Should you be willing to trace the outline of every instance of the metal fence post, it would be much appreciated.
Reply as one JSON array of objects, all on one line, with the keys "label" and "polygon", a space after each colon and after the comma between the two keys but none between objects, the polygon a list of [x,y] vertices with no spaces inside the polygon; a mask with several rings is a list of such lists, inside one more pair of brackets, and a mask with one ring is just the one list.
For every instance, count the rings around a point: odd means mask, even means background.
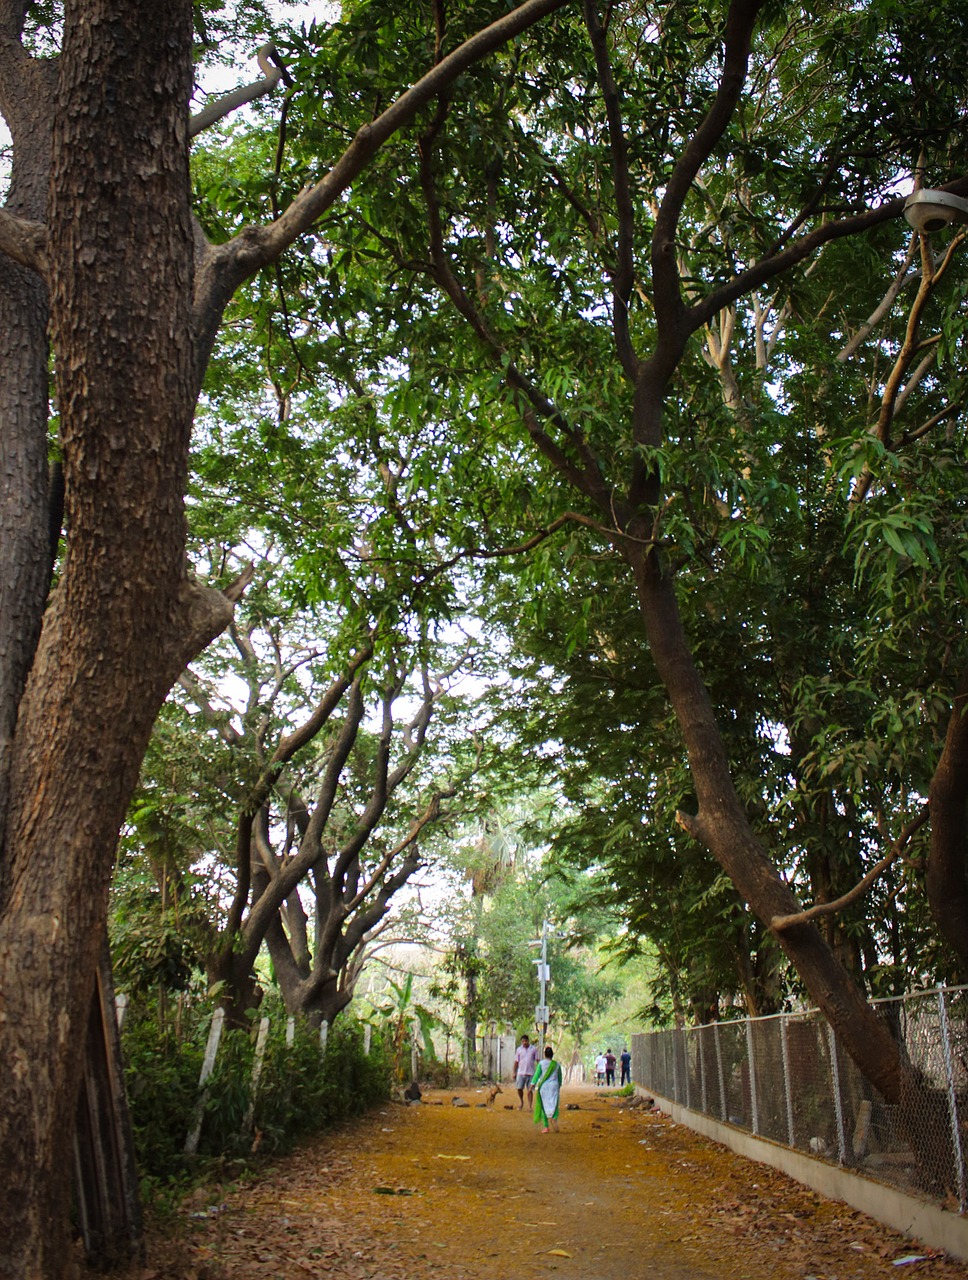
[{"label": "metal fence post", "polygon": [[701,1091],[701,1109],[703,1114],[708,1114],[707,1090],[706,1071],[707,1073],[706,1061],[705,1038],[702,1033],[703,1029],[699,1027],[697,1031],[698,1043],[698,1056]]},{"label": "metal fence post", "polygon": [[720,1100],[720,1117],[722,1121],[726,1122],[728,1118],[727,1112],[725,1082],[720,1035],[720,1022],[715,1022],[714,1027],[714,1039],[716,1055]]},{"label": "metal fence post", "polygon": [[948,1015],[943,987],[939,984],[938,989],[938,998],[941,1038],[947,1085],[947,1092],[954,1157],[958,1185],[960,1213],[966,1213],[966,1180],[964,1154],[961,1139],[951,1046]]},{"label": "metal fence post", "polygon": [[679,1055],[677,1051],[677,1041],[682,1032],[679,1028],[673,1028],[671,1039],[672,1059],[672,1083],[673,1085],[672,1096],[673,1101],[680,1103],[679,1091],[678,1070],[678,1065]]},{"label": "metal fence post", "polygon": [[781,1048],[788,1135],[788,1143],[791,1148],[795,1147],[794,1117],[793,1113],[788,1038],[788,1020],[784,1015],[780,1020],[781,1030]]},{"label": "metal fence post", "polygon": [[690,1046],[692,1038],[690,1033],[690,1029],[683,1028],[682,1036],[683,1066],[685,1077],[685,1105],[687,1109],[691,1109],[691,1081],[690,1058]]},{"label": "metal fence post", "polygon": [[831,1070],[838,1138],[839,1160],[841,1164],[845,1164],[847,1156],[846,1147],[846,1139],[838,1055],[835,1033],[832,1026],[827,1026],[831,1065]]},{"label": "metal fence post", "polygon": [[746,1019],[746,1032],[748,1063],[748,1073],[750,1084],[752,1123],[752,1133],[758,1136],[760,1131],[759,1124],[759,1115],[752,1024],[752,1019]]}]

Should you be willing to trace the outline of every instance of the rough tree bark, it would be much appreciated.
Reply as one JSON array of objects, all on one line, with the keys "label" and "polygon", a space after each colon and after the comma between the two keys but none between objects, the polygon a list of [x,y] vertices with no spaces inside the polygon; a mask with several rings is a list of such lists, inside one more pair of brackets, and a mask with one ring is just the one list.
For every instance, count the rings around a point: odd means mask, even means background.
[{"label": "rough tree bark", "polygon": [[[47,498],[48,486],[47,441],[48,397],[46,328],[48,320],[47,289],[41,276],[0,253],[0,464],[0,849],[3,845],[10,759],[17,710],[38,638],[49,582]],[[6,212],[36,224],[45,218],[50,156],[50,105],[54,89],[53,65],[28,59],[18,43],[21,17],[16,5],[0,6],[0,68],[0,108],[13,138],[13,162]]]},{"label": "rough tree bark", "polygon": [[962,982],[968,981],[968,825],[965,820],[968,809],[968,672],[964,672],[960,681],[949,720],[945,743],[933,776],[929,796],[931,820],[931,840],[925,880],[929,905],[940,932],[954,952],[959,968],[958,980]]},{"label": "rough tree bark", "polygon": [[[188,105],[192,71],[192,0],[64,0],[62,49],[55,60],[32,57],[22,43],[28,0],[0,0],[0,109],[15,141],[12,182],[0,218],[0,656],[0,1152],[0,1278],[59,1280],[67,1266],[70,1148],[79,1075],[77,1057],[105,927],[108,887],[119,829],[157,709],[184,665],[230,621],[232,600],[193,582],[186,572],[184,498],[194,403],[225,304],[242,282],[276,258],[348,189],[382,144],[462,71],[561,5],[565,0],[529,0],[458,47],[358,133],[333,169],[296,199],[276,222],[213,249],[192,225],[188,164]],[[64,464],[65,551],[56,589],[47,600],[51,560],[47,508],[47,291]]]},{"label": "rough tree bark", "polygon": [[[192,20],[191,0],[160,0],[148,10],[135,4],[67,3],[52,136],[48,255],[51,317],[65,472],[67,550],[21,701],[11,750],[0,900],[0,1023],[3,1037],[0,1144],[5,1156],[0,1183],[0,1275],[58,1277],[65,1266],[70,1141],[78,1080],[78,1031],[86,1019],[106,915],[106,897],[118,830],[154,717],[180,667],[228,622],[228,600],[188,582],[182,500],[196,386],[191,320],[192,232],[188,195],[186,103],[190,88]],[[29,386],[46,377],[46,350],[35,327],[27,331]],[[32,390],[27,431],[33,452],[46,451],[46,419]],[[28,289],[32,311],[39,310],[36,281]]]}]

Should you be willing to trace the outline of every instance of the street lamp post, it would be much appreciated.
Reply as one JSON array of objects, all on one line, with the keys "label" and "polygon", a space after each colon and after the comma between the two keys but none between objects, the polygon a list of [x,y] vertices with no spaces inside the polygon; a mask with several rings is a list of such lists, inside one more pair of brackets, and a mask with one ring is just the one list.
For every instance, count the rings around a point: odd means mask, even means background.
[{"label": "street lamp post", "polygon": [[538,1035],[539,1043],[538,1047],[539,1057],[543,1055],[544,1047],[548,1024],[547,985],[550,978],[550,973],[547,957],[547,945],[549,926],[548,920],[543,920],[541,938],[530,942],[528,946],[541,946],[540,958],[532,963],[536,964],[538,969],[539,991],[539,1003],[535,1009],[535,1021],[538,1028]]}]

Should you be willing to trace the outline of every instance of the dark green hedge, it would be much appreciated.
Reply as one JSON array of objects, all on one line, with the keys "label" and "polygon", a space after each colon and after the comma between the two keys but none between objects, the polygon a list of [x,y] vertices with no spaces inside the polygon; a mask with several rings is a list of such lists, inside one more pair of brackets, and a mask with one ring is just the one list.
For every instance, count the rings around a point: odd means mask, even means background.
[{"label": "dark green hedge", "polygon": [[318,1030],[297,1022],[292,1045],[286,1045],[286,1016],[272,1018],[253,1116],[248,1124],[258,1019],[248,1029],[223,1032],[213,1072],[207,1083],[198,1156],[188,1157],[183,1149],[195,1115],[199,1078],[211,1017],[211,1008],[183,1019],[176,1032],[170,1023],[162,1028],[153,1016],[129,1014],[122,1029],[129,1100],[139,1170],[144,1182],[158,1186],[184,1180],[212,1162],[285,1152],[299,1139],[361,1113],[389,1095],[390,1069],[382,1038],[374,1032],[369,1055],[364,1052],[364,1028],[345,1014],[330,1030],[325,1054],[321,1053]]}]

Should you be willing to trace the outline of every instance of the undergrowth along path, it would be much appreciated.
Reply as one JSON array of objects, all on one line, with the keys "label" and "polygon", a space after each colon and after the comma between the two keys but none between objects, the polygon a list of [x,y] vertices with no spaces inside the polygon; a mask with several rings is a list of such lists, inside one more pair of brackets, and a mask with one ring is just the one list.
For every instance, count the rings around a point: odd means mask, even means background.
[{"label": "undergrowth along path", "polygon": [[256,1280],[330,1277],[339,1280],[633,1280],[875,1280],[915,1275],[930,1280],[964,1280],[965,1265],[927,1251],[839,1202],[829,1201],[769,1168],[744,1159],[663,1117],[592,1087],[564,1089],[560,1134],[542,1135],[508,1086],[489,1109],[482,1089],[429,1094],[419,1106],[389,1104],[356,1125],[316,1139],[243,1187],[214,1188],[185,1207],[180,1232],[168,1227],[150,1240],[146,1280]]}]

